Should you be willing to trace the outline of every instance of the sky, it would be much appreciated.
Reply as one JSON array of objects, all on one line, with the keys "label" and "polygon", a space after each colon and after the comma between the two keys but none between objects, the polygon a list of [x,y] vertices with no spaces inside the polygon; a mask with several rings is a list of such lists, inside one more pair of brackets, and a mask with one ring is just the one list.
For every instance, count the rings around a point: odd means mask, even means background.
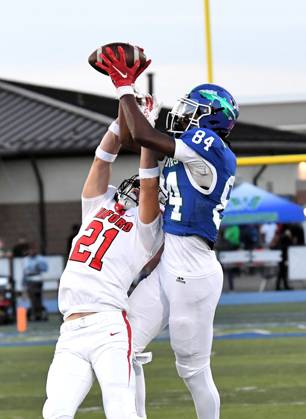
[{"label": "sky", "polygon": [[[115,97],[115,91],[109,77],[100,74],[89,66],[87,60],[89,54],[99,46],[111,42],[123,41],[142,46],[152,62],[149,70],[154,73],[156,95],[164,105],[169,106],[195,86],[207,82],[207,71],[205,45],[204,0],[128,0],[53,0],[48,2],[39,0],[10,0],[1,3],[0,28],[0,55],[1,59],[0,78],[88,92]],[[306,99],[306,2],[302,0],[230,0],[210,0],[214,82],[228,89],[241,103],[272,102]],[[144,91],[147,87],[147,76],[140,76],[138,85]]]}]

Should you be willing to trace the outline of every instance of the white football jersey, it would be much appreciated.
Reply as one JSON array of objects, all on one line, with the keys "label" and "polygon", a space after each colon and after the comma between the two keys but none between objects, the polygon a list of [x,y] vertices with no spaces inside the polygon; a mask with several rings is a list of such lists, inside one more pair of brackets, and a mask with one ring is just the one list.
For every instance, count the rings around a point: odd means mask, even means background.
[{"label": "white football jersey", "polygon": [[163,241],[162,222],[162,217],[158,216],[151,224],[144,224],[139,220],[138,208],[132,208],[128,210],[121,217],[114,209],[115,202],[114,197],[117,188],[110,186],[104,195],[93,198],[82,198],[82,225],[78,234],[73,240],[68,262],[60,280],[59,293],[59,309],[66,319],[71,313],[82,312],[99,312],[113,308],[127,310],[127,292],[131,284],[146,263],[154,256],[161,246]]}]

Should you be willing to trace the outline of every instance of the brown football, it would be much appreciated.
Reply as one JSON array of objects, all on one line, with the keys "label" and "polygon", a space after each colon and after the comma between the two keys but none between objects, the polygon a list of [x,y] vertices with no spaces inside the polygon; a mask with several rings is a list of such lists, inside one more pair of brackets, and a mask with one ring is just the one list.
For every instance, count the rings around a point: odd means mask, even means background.
[{"label": "brown football", "polygon": [[113,42],[115,43],[110,43],[102,46],[98,48],[93,52],[90,55],[88,59],[89,64],[96,70],[104,74],[108,75],[104,70],[97,66],[96,67],[96,62],[104,63],[101,57],[100,58],[101,53],[107,55],[106,50],[107,47],[111,48],[117,57],[119,58],[118,50],[117,49],[119,45],[124,49],[126,58],[126,62],[129,67],[132,67],[137,60],[140,60],[140,69],[146,62],[146,56],[143,51],[140,47],[131,45],[131,44],[119,42]]}]

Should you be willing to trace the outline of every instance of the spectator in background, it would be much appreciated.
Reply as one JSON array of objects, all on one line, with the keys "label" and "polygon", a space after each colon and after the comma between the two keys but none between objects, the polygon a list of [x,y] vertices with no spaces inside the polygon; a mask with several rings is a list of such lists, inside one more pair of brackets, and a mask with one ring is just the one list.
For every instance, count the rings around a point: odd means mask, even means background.
[{"label": "spectator in background", "polygon": [[9,257],[11,256],[11,252],[10,250],[6,248],[4,240],[0,238],[0,257]]},{"label": "spectator in background", "polygon": [[24,259],[23,276],[24,274],[24,283],[31,305],[28,314],[29,319],[37,321],[43,320],[47,320],[46,310],[43,305],[42,296],[43,284],[42,273],[47,271],[48,267],[47,263],[45,259],[42,255],[38,254],[38,249],[36,243],[31,243],[29,247],[28,254]]},{"label": "spectator in background", "polygon": [[[278,224],[271,222],[262,224],[259,228],[260,238],[260,244],[262,248],[267,249],[271,249],[275,248],[275,243],[277,243],[279,238]],[[277,266],[264,265],[261,269],[263,278],[267,281],[275,277],[276,273]]]},{"label": "spectator in background", "polygon": [[[281,289],[289,290],[294,289],[290,287],[288,281],[288,248],[294,244],[292,232],[289,226],[284,224],[279,234],[278,242],[276,247],[280,249],[282,254],[282,258],[279,264],[279,270],[276,283],[276,290],[283,290]],[[283,289],[282,287],[283,284]]]},{"label": "spectator in background", "polygon": [[261,225],[260,228],[260,239],[261,243],[264,248],[270,248],[274,240],[277,230],[277,224],[272,222],[270,223],[266,223]]},{"label": "spectator in background", "polygon": [[240,248],[240,229],[238,225],[232,225],[234,226],[229,226],[225,228],[224,233],[224,239],[226,240],[227,244],[227,250],[236,250]]},{"label": "spectator in background", "polygon": [[[240,227],[237,225],[232,225],[234,226],[230,226],[226,227],[223,234],[224,240],[226,244],[226,250],[238,250],[240,247]],[[234,278],[240,274],[240,269],[236,267],[232,267],[225,270],[226,274],[230,291],[234,291]]]},{"label": "spectator in background", "polygon": [[301,246],[305,244],[304,230],[300,224],[291,224],[290,228],[292,235],[293,245],[297,246]]},{"label": "spectator in background", "polygon": [[24,235],[20,235],[18,239],[16,244],[13,246],[12,253],[13,257],[24,257],[28,255],[29,247],[29,243],[25,236]]},{"label": "spectator in background", "polygon": [[[8,288],[9,280],[6,273],[0,272],[0,325],[4,324],[8,322],[12,319],[11,310],[12,306],[10,301],[7,297],[7,292]],[[7,258],[11,257],[11,251],[6,248],[4,240],[0,238],[0,259],[3,258]]]},{"label": "spectator in background", "polygon": [[241,226],[240,233],[240,239],[244,249],[249,250],[253,250],[259,247],[259,230],[257,225],[253,224],[248,224],[250,225],[245,225]]}]

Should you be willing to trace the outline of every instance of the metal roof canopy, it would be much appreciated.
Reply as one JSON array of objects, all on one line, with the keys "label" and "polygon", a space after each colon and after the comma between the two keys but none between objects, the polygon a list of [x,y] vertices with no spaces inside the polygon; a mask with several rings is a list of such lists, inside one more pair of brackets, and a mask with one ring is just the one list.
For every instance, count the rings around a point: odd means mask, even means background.
[{"label": "metal roof canopy", "polygon": [[[112,118],[116,118],[118,99],[81,92],[16,82],[0,80],[0,109],[1,113],[0,128],[0,154],[20,156],[29,152],[48,155],[87,154],[94,150]],[[267,155],[267,157],[292,154],[306,154],[306,135],[250,124],[238,122],[231,134],[230,138],[234,151],[239,157],[246,156],[258,156]],[[169,109],[163,107],[156,127],[164,131],[166,115]],[[11,113],[3,113],[9,103],[11,107]],[[238,165],[244,165],[242,160],[238,159]],[[11,101],[7,101],[9,93]],[[23,138],[23,133],[27,134]],[[103,112],[102,116],[99,112]],[[10,128],[6,130],[6,126]]]},{"label": "metal roof canopy", "polygon": [[37,93],[5,83],[0,81],[0,152],[1,156],[27,155],[32,154],[36,155],[68,154],[82,153],[92,151],[98,144],[102,136],[113,119],[108,117]]}]

